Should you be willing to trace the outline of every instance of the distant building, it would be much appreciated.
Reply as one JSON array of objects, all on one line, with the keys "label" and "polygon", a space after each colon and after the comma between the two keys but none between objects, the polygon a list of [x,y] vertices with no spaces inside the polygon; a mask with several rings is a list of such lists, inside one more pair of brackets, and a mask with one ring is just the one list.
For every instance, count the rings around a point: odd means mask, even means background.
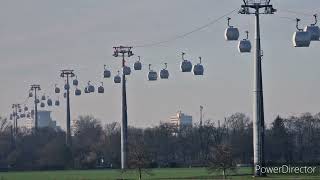
[{"label": "distant building", "polygon": [[38,111],[38,126],[39,128],[50,127],[57,130],[61,130],[60,126],[57,126],[57,125],[56,121],[52,120],[51,115],[51,111],[40,110],[42,111]]},{"label": "distant building", "polygon": [[185,114],[180,111],[175,115],[170,117],[170,121],[169,123],[174,126],[180,128],[184,126],[192,126],[192,116],[188,115]]}]

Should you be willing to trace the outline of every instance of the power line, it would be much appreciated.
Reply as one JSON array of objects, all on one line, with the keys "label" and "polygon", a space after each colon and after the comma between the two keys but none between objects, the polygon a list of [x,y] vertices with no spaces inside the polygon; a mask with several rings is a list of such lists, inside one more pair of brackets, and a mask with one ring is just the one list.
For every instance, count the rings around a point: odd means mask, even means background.
[{"label": "power line", "polygon": [[314,14],[311,14],[303,12],[291,10],[286,10],[282,9],[279,11],[286,12],[292,14],[300,15],[307,16],[309,17],[313,15]]},{"label": "power line", "polygon": [[226,17],[235,12],[235,11],[239,9],[237,8],[233,10],[213,20],[206,24],[194,29],[194,30],[188,32],[183,34],[178,35],[170,39],[165,40],[152,43],[139,45],[133,46],[136,48],[142,48],[156,46],[162,44],[163,44],[174,41],[180,39],[181,39],[189,35],[201,30],[210,26],[216,23],[222,19]]}]

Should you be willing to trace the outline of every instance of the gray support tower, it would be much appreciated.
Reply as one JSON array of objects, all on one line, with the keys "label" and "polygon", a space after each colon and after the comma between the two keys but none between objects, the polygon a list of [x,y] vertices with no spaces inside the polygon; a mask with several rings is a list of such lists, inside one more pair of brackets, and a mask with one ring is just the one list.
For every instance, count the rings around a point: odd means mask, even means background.
[{"label": "gray support tower", "polygon": [[75,76],[75,73],[74,75],[73,70],[61,70],[61,72],[60,77],[65,78],[66,78],[66,83],[65,88],[66,92],[67,106],[67,117],[66,115],[67,125],[66,142],[67,146],[70,147],[72,146],[71,128],[71,122],[70,105],[70,89],[69,78],[71,78]]},{"label": "gray support tower", "polygon": [[[126,88],[126,77],[125,73],[122,73],[122,114],[121,133],[121,169],[123,169],[123,170],[127,168],[127,150],[128,152],[127,141],[128,137],[127,130],[128,123],[127,114],[127,107]],[[132,47],[124,46],[120,46],[116,47],[112,47],[114,48],[114,52],[113,56],[115,57],[119,57],[119,54],[121,54],[122,60],[122,68],[126,67],[125,66],[125,56],[130,57],[133,55],[132,50],[131,52]]]},{"label": "gray support tower", "polygon": [[[253,143],[254,165],[254,176],[262,176],[266,175],[260,172],[262,171],[257,170],[256,166],[264,166],[264,133],[265,129],[264,122],[264,111],[263,94],[262,71],[261,63],[262,57],[262,53],[260,39],[260,29],[259,14],[272,14],[277,11],[270,4],[270,0],[243,0],[244,4],[239,12],[241,14],[255,14],[255,44],[254,67],[254,73],[253,106]],[[260,13],[260,9],[264,9],[264,11]],[[253,12],[249,11],[253,8]]]}]

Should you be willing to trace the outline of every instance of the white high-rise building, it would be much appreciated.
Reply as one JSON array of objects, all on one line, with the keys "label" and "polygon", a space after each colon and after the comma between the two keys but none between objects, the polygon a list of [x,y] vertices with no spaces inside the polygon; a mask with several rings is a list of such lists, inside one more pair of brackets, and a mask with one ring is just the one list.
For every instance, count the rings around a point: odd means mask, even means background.
[{"label": "white high-rise building", "polygon": [[185,114],[180,111],[175,115],[170,117],[170,124],[179,128],[185,126],[192,126],[192,116],[188,115]]}]

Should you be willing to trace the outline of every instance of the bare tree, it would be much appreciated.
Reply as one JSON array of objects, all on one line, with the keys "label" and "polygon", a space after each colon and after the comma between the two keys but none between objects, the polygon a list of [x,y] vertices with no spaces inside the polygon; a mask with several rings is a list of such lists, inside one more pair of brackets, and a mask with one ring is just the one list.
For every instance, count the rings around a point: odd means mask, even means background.
[{"label": "bare tree", "polygon": [[142,131],[138,129],[131,129],[130,131],[129,148],[128,147],[129,151],[129,167],[138,171],[139,176],[139,180],[143,179],[142,178],[142,173],[149,174],[147,175],[152,175],[150,169],[148,169],[148,167],[150,164],[151,163],[149,153],[146,148],[144,139],[143,135],[143,131]]},{"label": "bare tree", "polygon": [[226,178],[227,174],[226,173],[227,170],[235,171],[236,169],[236,164],[232,157],[232,150],[231,146],[223,144],[218,146],[217,145],[211,153],[210,159],[210,163],[208,168],[209,172],[217,172],[222,171],[223,175],[223,178]]},{"label": "bare tree", "polygon": [[9,128],[9,123],[7,119],[7,118],[0,117],[0,132],[4,132],[8,130]]}]

